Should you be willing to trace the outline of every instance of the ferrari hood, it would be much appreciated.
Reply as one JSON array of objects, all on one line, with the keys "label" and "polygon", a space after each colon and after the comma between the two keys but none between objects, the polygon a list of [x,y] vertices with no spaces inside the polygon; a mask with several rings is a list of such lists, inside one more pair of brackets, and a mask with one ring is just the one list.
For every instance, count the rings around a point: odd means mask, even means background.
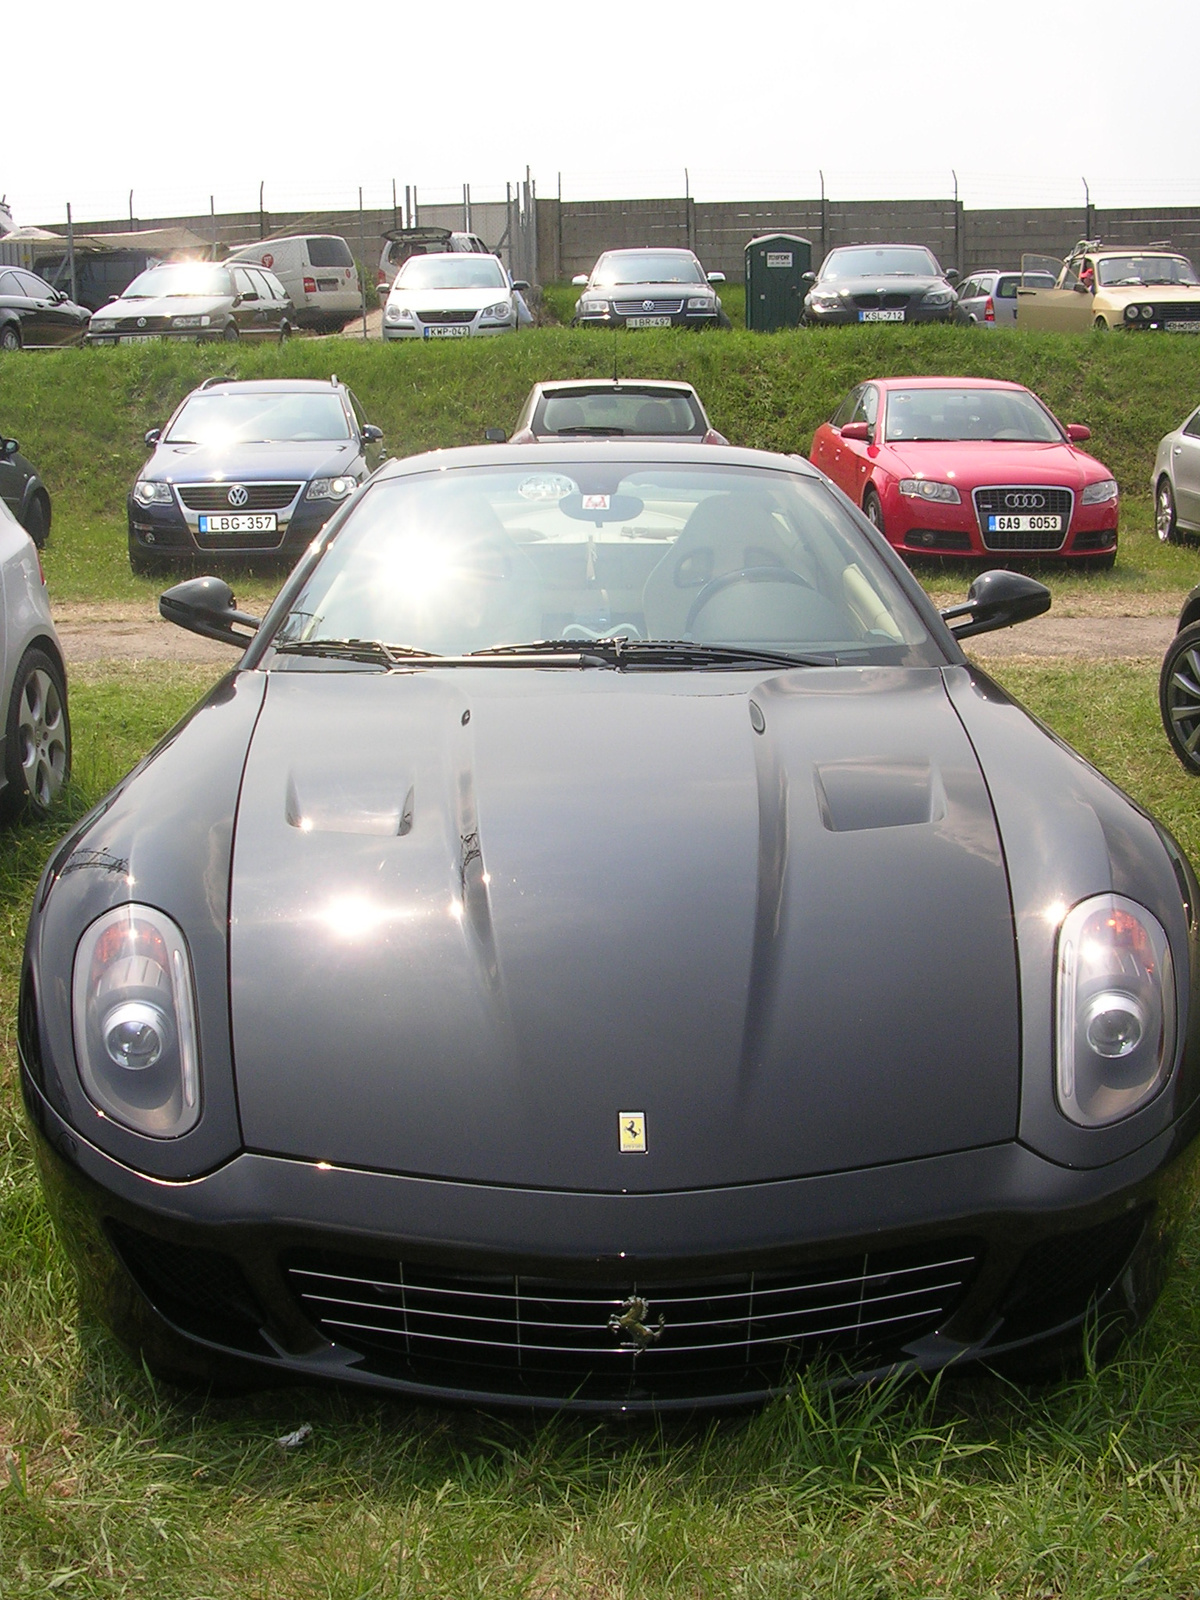
[{"label": "ferrari hood", "polygon": [[244,1140],[253,1149],[390,1171],[521,1186],[638,1191],[725,1185],[898,1161],[1013,1138],[1018,1094],[1017,992],[1012,917],[999,839],[980,769],[936,669],[807,669],[777,676],[510,669],[404,674],[274,671],[246,764],[235,834],[230,939],[234,1055]]}]

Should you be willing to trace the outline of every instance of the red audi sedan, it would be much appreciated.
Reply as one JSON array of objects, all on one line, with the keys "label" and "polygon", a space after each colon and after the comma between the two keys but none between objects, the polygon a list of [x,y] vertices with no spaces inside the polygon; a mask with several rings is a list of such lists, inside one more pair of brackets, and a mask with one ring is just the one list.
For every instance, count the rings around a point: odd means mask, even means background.
[{"label": "red audi sedan", "polygon": [[1091,435],[1082,425],[1063,426],[1034,394],[1018,384],[993,380],[925,377],[877,379],[858,385],[814,435],[809,459],[843,490],[897,549],[908,552],[969,557],[1053,556],[1074,559],[1093,567],[1112,567],[1118,539],[1119,485],[1104,465],[1077,447]]}]

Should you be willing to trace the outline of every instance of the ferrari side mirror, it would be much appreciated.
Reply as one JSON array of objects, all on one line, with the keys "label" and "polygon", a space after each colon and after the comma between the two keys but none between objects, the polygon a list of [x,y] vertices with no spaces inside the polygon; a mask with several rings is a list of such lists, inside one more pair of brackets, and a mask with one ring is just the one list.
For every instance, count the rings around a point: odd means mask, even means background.
[{"label": "ferrari side mirror", "polygon": [[[245,649],[261,623],[260,619],[237,610],[234,594],[229,585],[216,576],[204,576],[181,582],[160,595],[159,610],[164,619],[197,634]],[[241,628],[249,631],[235,631],[235,624]]]},{"label": "ferrari side mirror", "polygon": [[1049,610],[1052,598],[1051,592],[1046,586],[1024,574],[1002,569],[983,572],[972,582],[966,603],[941,610],[942,619],[951,625],[958,618],[969,618],[950,629],[957,640],[1026,621]]}]

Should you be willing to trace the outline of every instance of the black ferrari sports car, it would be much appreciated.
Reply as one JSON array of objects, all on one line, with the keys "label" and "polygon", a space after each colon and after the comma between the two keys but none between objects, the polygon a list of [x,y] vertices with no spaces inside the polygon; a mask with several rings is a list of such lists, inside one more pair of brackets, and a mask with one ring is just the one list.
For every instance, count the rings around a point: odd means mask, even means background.
[{"label": "black ferrari sports car", "polygon": [[964,656],[959,640],[1045,611],[1050,594],[1024,574],[992,571],[942,615],[853,505],[802,459],[674,440],[462,449],[390,462],[335,513],[259,622],[217,577],[190,579],[162,596],[162,614],[243,652],[231,672],[61,844],[44,872],[30,923],[18,1014],[21,1076],[44,1187],[88,1299],[155,1371],[194,1381],[328,1377],[432,1398],[623,1411],[745,1403],[782,1390],[805,1363],[848,1379],[964,1361],[1036,1360],[1070,1347],[1093,1318],[1115,1335],[1147,1314],[1194,1191],[1199,1091],[1195,877],[1168,833],[1034,720]]}]

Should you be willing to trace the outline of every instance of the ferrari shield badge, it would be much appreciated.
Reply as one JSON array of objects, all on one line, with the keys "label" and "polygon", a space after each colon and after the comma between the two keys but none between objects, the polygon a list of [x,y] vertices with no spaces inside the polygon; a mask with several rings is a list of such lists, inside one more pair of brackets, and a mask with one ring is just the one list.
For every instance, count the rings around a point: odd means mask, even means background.
[{"label": "ferrari shield badge", "polygon": [[647,1149],[645,1113],[639,1111],[622,1111],[618,1113],[619,1129],[619,1146],[621,1153],[646,1153]]}]

